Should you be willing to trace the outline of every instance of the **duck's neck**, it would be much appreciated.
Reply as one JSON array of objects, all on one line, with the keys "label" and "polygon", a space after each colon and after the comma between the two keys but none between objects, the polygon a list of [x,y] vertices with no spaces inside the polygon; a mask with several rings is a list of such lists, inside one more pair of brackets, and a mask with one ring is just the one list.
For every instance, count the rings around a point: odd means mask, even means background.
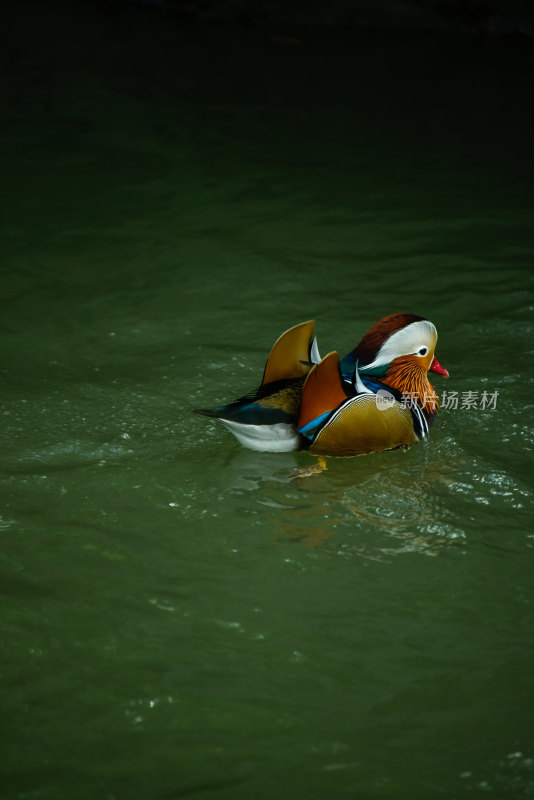
[{"label": "duck's neck", "polygon": [[413,356],[398,357],[388,368],[383,379],[385,384],[402,393],[405,398],[416,402],[428,418],[433,418],[439,407],[439,401],[434,389],[428,379],[426,370],[424,366],[415,362]]}]

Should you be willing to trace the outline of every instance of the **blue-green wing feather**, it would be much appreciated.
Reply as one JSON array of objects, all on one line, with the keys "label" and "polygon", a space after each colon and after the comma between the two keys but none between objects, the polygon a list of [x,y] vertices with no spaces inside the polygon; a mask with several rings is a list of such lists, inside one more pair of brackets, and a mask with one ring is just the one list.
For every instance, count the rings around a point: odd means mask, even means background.
[{"label": "blue-green wing feather", "polygon": [[279,423],[296,423],[300,402],[300,398],[304,378],[277,381],[263,385],[256,390],[245,395],[230,403],[209,409],[195,409],[196,412],[204,415],[232,421],[243,424],[256,425],[273,425]]}]

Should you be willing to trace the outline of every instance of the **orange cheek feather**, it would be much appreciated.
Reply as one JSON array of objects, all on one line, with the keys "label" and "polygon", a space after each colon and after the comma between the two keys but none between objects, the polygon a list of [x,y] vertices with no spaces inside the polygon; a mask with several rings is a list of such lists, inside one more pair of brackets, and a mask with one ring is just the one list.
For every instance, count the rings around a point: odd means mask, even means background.
[{"label": "orange cheek feather", "polygon": [[432,363],[433,353],[423,358],[412,355],[403,356],[396,359],[392,362],[384,378],[386,384],[417,401],[419,406],[429,413],[433,414],[438,411],[439,403],[438,398],[433,387],[428,380],[427,371]]}]

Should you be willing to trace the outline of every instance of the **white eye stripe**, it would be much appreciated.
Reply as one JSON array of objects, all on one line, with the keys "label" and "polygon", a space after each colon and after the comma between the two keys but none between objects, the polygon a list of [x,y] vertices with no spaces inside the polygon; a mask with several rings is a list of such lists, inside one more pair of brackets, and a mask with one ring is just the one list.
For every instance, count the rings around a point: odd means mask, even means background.
[{"label": "white eye stripe", "polygon": [[369,369],[389,364],[396,358],[405,355],[416,353],[423,347],[427,347],[427,352],[436,347],[437,333],[435,326],[429,320],[421,320],[412,323],[392,334],[382,345],[375,359],[370,364],[362,365],[360,369]]}]

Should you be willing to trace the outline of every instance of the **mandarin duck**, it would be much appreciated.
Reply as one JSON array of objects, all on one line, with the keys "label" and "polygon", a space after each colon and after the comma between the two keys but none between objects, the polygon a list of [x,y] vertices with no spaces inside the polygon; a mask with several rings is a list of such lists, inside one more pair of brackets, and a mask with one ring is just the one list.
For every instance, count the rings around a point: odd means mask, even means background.
[{"label": "mandarin duck", "polygon": [[314,334],[314,321],[308,321],[286,331],[275,343],[267,360],[260,387],[228,404],[209,409],[194,409],[197,413],[217,418],[246,446],[256,450],[276,452],[306,450],[319,456],[355,456],[406,446],[426,437],[438,409],[438,399],[427,375],[428,370],[448,378],[448,373],[439,363],[434,353],[437,340],[437,328],[429,321],[414,314],[394,314],[383,318],[365,334],[356,347],[341,360],[335,350],[321,360]]}]

